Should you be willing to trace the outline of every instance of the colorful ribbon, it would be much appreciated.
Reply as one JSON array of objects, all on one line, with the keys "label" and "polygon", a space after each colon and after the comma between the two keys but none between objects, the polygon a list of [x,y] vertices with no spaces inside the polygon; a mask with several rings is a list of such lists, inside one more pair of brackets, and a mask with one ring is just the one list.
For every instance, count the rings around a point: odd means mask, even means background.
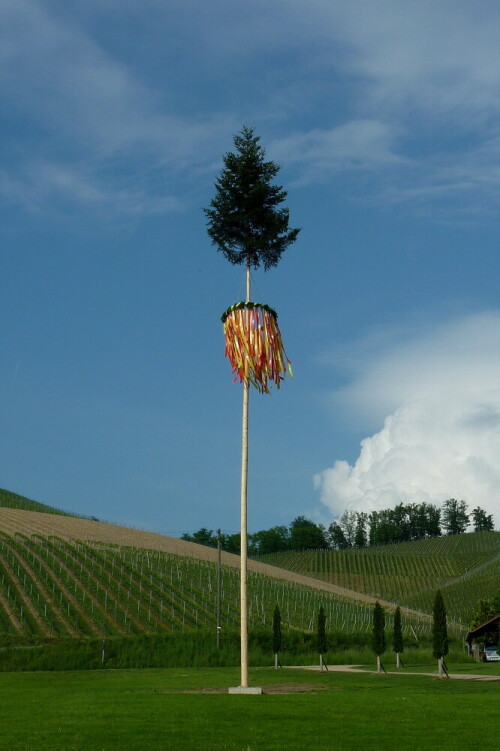
[{"label": "colorful ribbon", "polygon": [[266,305],[250,302],[239,302],[227,309],[222,317],[225,340],[225,354],[230,360],[232,371],[235,375],[234,381],[249,382],[261,393],[269,393],[269,385],[274,382],[278,389],[287,371],[293,377],[291,363],[286,356],[283,345],[275,311]]}]

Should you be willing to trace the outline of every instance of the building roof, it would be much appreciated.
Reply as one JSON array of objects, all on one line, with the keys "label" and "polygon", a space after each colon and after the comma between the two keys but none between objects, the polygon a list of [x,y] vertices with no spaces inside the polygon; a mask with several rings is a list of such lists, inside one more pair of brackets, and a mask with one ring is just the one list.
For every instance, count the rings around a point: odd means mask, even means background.
[{"label": "building roof", "polygon": [[485,633],[492,631],[494,626],[500,621],[500,614],[496,615],[484,623],[469,631],[466,637],[466,641],[469,643],[481,636]]}]

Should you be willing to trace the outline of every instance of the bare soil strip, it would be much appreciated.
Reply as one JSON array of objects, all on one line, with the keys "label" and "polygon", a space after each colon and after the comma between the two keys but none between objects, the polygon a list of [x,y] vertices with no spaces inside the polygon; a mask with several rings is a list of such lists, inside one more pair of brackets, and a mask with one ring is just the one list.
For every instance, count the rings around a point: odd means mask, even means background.
[{"label": "bare soil strip", "polygon": [[[69,621],[65,617],[59,606],[54,600],[52,593],[48,591],[35,569],[31,567],[27,561],[20,556],[16,550],[9,546],[7,538],[2,541],[10,549],[11,553],[15,556],[18,563],[33,580],[36,586],[45,599],[47,603],[50,603],[56,617],[63,625],[67,632],[72,636],[77,636],[78,634]],[[32,551],[30,550],[30,554],[35,557]]]},{"label": "bare soil strip", "polygon": [[[123,635],[128,632],[125,628],[114,616],[111,609],[107,610],[92,593],[88,587],[83,585],[79,580],[78,585],[83,592],[94,602],[95,609],[99,611],[102,617],[110,623],[117,631]],[[52,554],[56,557],[59,564],[67,573],[71,578],[76,579],[75,573],[72,569],[65,565],[62,555],[62,551],[58,550],[51,550]],[[70,557],[74,564],[80,564],[82,572],[85,571],[91,580],[92,572],[88,567],[74,557],[69,550],[63,551]],[[115,602],[115,596],[113,592],[110,593],[110,602]],[[103,591],[106,591],[106,586],[102,585]]]},{"label": "bare soil strip", "polygon": [[31,615],[37,623],[43,634],[48,635],[50,634],[50,630],[35,608],[33,604],[26,594],[23,586],[18,575],[17,575],[9,562],[5,558],[3,564],[17,588],[20,596],[26,609]]},{"label": "bare soil strip", "polygon": [[23,631],[23,627],[20,621],[16,615],[12,610],[9,603],[7,598],[0,592],[0,603],[2,607],[5,611],[9,619],[17,631],[21,632]]},{"label": "bare soil strip", "polygon": [[[158,534],[95,521],[1,507],[0,512],[0,529],[8,534],[19,532],[27,535],[38,534],[46,536],[54,535],[70,540],[106,543],[160,551],[215,562],[217,561],[217,549]],[[293,582],[313,589],[338,595],[345,598],[373,605],[377,601],[375,597],[266,564],[249,560],[248,565],[249,571],[282,580]],[[222,563],[238,569],[241,563],[238,555],[222,552]],[[430,622],[431,616],[421,612],[402,607],[401,612]],[[380,604],[391,611],[395,609],[395,604],[379,599]]]},{"label": "bare soil strip", "polygon": [[[328,690],[332,690],[332,687],[328,687],[323,684],[315,684],[287,682],[279,684],[270,684],[262,687],[262,694],[289,694],[318,692]],[[213,687],[215,688],[194,689],[190,689],[174,691],[166,691],[162,693],[191,694],[228,694],[228,687]]]},{"label": "bare soil strip", "polygon": [[[17,559],[26,572],[33,580],[43,596],[50,605],[57,619],[64,627],[70,636],[78,636],[78,633],[67,619],[63,611],[55,600],[52,594],[47,588],[34,568],[32,568],[26,560],[18,556]],[[41,560],[36,558],[34,552],[28,548],[26,548],[29,554],[36,560]],[[3,540],[4,544],[8,546],[8,540]],[[17,550],[11,550],[17,557]],[[18,541],[23,542],[23,541],[18,538]]]},{"label": "bare soil strip", "polygon": [[[100,632],[96,626],[83,610],[74,596],[59,576],[57,579],[57,585],[66,598],[71,604],[82,620],[86,622],[95,635],[100,635]],[[47,565],[43,557],[38,554],[37,552],[30,548],[30,552],[43,568]],[[60,605],[51,596],[51,600],[59,613],[62,610]],[[67,567],[61,562],[61,568],[64,568],[67,572]],[[55,570],[53,570],[54,578],[56,574]],[[72,631],[76,633],[74,627]]]}]

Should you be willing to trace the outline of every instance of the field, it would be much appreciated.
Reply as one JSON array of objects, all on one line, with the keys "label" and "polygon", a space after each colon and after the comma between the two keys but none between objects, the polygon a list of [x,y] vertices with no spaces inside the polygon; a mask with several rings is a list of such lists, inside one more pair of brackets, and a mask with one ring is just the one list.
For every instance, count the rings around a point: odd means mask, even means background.
[{"label": "field", "polygon": [[[182,540],[84,518],[56,513],[54,509],[6,491],[0,491],[0,648],[0,670],[91,669],[100,661],[100,640],[107,639],[107,667],[173,667],[181,663],[192,666],[234,665],[239,624],[239,556],[223,553],[219,584],[217,550]],[[253,665],[267,664],[274,606],[280,605],[286,662],[304,662],[315,652],[314,639],[319,608],[325,609],[330,659],[335,662],[355,658],[358,652],[369,647],[374,601],[379,600],[385,609],[389,643],[395,605],[401,605],[406,649],[425,650],[430,638],[432,600],[437,589],[442,589],[448,614],[448,633],[460,650],[477,601],[497,594],[500,571],[500,532],[489,532],[436,538],[406,544],[345,551],[306,551],[278,554],[259,561],[249,560],[249,621]],[[224,636],[223,652],[213,652],[219,591],[221,632]],[[33,648],[31,652],[14,651],[21,646]]]},{"label": "field", "polygon": [[[88,638],[162,633],[195,629],[214,630],[216,621],[217,577],[216,551],[193,543],[89,520],[9,508],[0,508],[0,634],[7,636]],[[314,631],[319,606],[325,607],[328,631],[370,632],[373,597],[309,577],[250,560],[249,567],[249,623],[251,629],[270,629],[274,606],[279,603],[284,628],[309,632]],[[222,557],[221,622],[223,630],[238,628],[239,557],[225,553]],[[403,612],[404,631],[414,638],[429,638],[430,620],[428,613],[407,610]],[[457,636],[461,629],[450,622],[450,631]],[[395,606],[385,602],[389,615]]]},{"label": "field", "polygon": [[434,595],[438,588],[442,591],[448,614],[467,628],[478,599],[487,599],[497,595],[500,578],[500,532],[493,531],[440,537],[406,543],[340,551],[327,550],[279,553],[263,556],[260,561],[326,582],[354,590],[419,611],[431,612]]},{"label": "field", "polygon": [[468,751],[472,748],[493,748],[498,739],[499,724],[497,708],[499,684],[464,680],[439,680],[425,676],[319,673],[294,670],[252,670],[251,684],[261,686],[269,693],[261,696],[231,696],[224,692],[228,685],[238,685],[238,671],[233,669],[208,669],[203,671],[189,670],[92,671],[73,673],[20,673],[0,675],[0,747],[14,751],[213,751],[305,751],[309,749],[342,750],[398,749],[405,751],[433,746],[443,750]]}]

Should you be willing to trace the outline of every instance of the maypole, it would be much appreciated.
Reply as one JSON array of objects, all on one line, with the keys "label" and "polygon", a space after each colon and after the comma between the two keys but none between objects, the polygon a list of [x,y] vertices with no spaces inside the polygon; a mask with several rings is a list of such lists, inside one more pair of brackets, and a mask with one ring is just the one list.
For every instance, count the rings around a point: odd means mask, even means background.
[{"label": "maypole", "polygon": [[289,213],[287,209],[278,207],[284,200],[287,194],[281,187],[272,185],[271,180],[280,169],[272,162],[263,161],[265,153],[252,129],[244,127],[240,135],[233,138],[238,154],[229,153],[224,156],[224,168],[215,184],[217,192],[208,209],[204,209],[208,219],[208,233],[213,242],[232,264],[246,264],[246,299],[233,305],[222,315],[225,344],[225,353],[230,362],[235,381],[239,380],[243,385],[240,509],[240,619],[241,654],[241,684],[230,693],[260,693],[260,689],[249,687],[248,674],[247,532],[248,436],[249,392],[251,384],[261,393],[269,393],[269,387],[274,383],[278,389],[287,371],[291,374],[291,364],[284,351],[275,311],[266,304],[251,302],[250,277],[251,268],[263,265],[265,270],[277,265],[283,252],[297,237],[299,229],[288,230]]},{"label": "maypole", "polygon": [[[241,482],[240,491],[240,650],[241,676],[240,687],[249,688],[248,675],[248,610],[247,587],[248,528],[247,517],[248,504],[247,500],[248,482],[248,443],[249,429],[248,425],[250,381],[246,377],[243,382],[242,434]],[[247,262],[246,269],[246,294],[245,301],[247,305],[250,300],[250,267]]]}]

